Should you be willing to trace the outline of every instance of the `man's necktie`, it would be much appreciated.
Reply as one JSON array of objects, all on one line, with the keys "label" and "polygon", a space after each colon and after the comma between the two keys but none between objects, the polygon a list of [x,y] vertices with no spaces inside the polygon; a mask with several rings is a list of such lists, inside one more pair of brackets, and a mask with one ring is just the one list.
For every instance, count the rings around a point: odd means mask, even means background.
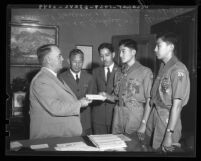
[{"label": "man's necktie", "polygon": [[78,85],[79,81],[78,74],[76,74],[76,82]]},{"label": "man's necktie", "polygon": [[111,69],[107,68],[107,79],[106,77],[107,83],[109,79],[111,72],[110,74],[110,70]]}]

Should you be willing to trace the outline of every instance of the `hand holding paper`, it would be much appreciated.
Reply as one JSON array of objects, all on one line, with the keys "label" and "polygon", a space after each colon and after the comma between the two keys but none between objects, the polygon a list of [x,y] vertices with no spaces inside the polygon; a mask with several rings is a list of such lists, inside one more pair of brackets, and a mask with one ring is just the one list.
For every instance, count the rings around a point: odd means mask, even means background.
[{"label": "hand holding paper", "polygon": [[106,99],[112,102],[115,102],[115,97],[114,96],[109,94],[105,92],[100,92],[99,95],[103,96],[105,99],[106,101]]},{"label": "hand holding paper", "polygon": [[90,104],[92,101],[93,100],[86,97],[84,97],[79,100],[81,103],[82,108],[83,107],[87,107],[89,103]]},{"label": "hand holding paper", "polygon": [[109,95],[105,92],[99,92],[99,96],[100,95],[107,99],[107,95]]},{"label": "hand holding paper", "polygon": [[97,95],[87,94],[86,97],[87,98],[90,100],[99,100],[103,101],[107,98],[105,97],[104,96],[99,94],[100,95]]}]

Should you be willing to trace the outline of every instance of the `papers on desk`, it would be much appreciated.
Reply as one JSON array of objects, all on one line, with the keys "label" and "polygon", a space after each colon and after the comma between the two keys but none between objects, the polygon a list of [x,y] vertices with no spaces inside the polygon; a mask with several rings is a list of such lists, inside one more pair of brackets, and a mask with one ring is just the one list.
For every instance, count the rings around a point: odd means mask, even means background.
[{"label": "papers on desk", "polygon": [[13,150],[17,150],[19,149],[23,146],[20,142],[16,141],[12,141],[14,142],[10,142],[10,149]]},{"label": "papers on desk", "polygon": [[[23,147],[23,145],[21,143],[17,141],[12,141],[14,142],[10,142],[10,149],[12,150],[16,150],[16,151]],[[30,145],[30,148],[33,149],[39,149],[48,148],[49,147],[48,144],[38,144],[34,145]]]},{"label": "papers on desk", "polygon": [[132,140],[128,137],[122,134],[120,134],[116,135],[124,141],[130,141]]},{"label": "papers on desk", "polygon": [[125,142],[119,137],[117,135],[111,134],[104,134],[102,135],[90,135],[88,136],[91,141],[92,141],[94,145],[100,149],[100,151],[125,151],[125,149],[127,146]]},{"label": "papers on desk", "polygon": [[48,148],[49,147],[48,144],[39,144],[35,145],[30,145],[30,148],[33,149],[39,149]]},{"label": "papers on desk", "polygon": [[86,94],[86,98],[90,99],[91,100],[100,100],[104,101],[105,99],[106,98],[101,95],[96,95],[90,94]]},{"label": "papers on desk", "polygon": [[72,142],[74,143],[69,143],[57,144],[57,147],[56,145],[55,150],[60,151],[99,151],[99,149],[95,147],[89,146],[85,143],[83,142]]}]

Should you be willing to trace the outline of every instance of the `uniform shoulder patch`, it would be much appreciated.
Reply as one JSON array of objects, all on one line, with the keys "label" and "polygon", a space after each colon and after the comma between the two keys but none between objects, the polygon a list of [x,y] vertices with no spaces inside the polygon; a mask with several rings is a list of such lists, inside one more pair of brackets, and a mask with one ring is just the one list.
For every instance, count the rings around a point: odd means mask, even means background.
[{"label": "uniform shoulder patch", "polygon": [[185,74],[183,71],[177,71],[177,75],[180,81],[182,81],[183,78]]}]

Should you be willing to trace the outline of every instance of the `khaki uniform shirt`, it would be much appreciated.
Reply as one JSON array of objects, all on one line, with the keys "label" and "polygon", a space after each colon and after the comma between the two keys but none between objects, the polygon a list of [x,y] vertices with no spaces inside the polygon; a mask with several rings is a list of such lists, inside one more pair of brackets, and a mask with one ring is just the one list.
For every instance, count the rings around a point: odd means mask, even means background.
[{"label": "khaki uniform shirt", "polygon": [[[187,69],[184,64],[179,61],[174,55],[166,64],[161,64],[158,75],[154,83],[154,85],[151,92],[151,104],[154,105],[155,108],[151,111],[149,119],[147,125],[147,129],[146,131],[147,135],[151,135],[154,129],[153,142],[153,148],[156,149],[160,147],[163,140],[168,123],[170,115],[170,111],[172,107],[174,98],[175,99],[181,99],[182,101],[182,107],[186,105],[188,101],[190,92],[190,85],[189,74]],[[181,137],[181,130],[182,128],[181,124],[181,120],[179,117],[172,136],[173,140],[173,142],[178,142]]]},{"label": "khaki uniform shirt", "polygon": [[115,84],[114,93],[117,97],[119,101],[118,100],[118,104],[115,108],[114,118],[113,125],[113,133],[123,133],[121,132],[131,133],[135,131],[139,128],[141,120],[143,115],[145,102],[150,96],[150,92],[152,84],[153,75],[150,69],[142,65],[137,61],[136,61],[133,66],[132,65],[129,69],[127,68],[123,69],[121,72],[117,72],[116,76],[115,77]]},{"label": "khaki uniform shirt", "polygon": [[175,99],[181,99],[182,101],[182,107],[186,105],[188,101],[190,92],[190,85],[189,74],[187,69],[184,64],[179,61],[175,56],[173,56],[166,65],[162,64],[161,65],[159,72],[158,77],[157,77],[152,90],[152,100],[151,102],[156,104],[156,105],[161,107],[170,109],[172,106],[174,98]]}]

